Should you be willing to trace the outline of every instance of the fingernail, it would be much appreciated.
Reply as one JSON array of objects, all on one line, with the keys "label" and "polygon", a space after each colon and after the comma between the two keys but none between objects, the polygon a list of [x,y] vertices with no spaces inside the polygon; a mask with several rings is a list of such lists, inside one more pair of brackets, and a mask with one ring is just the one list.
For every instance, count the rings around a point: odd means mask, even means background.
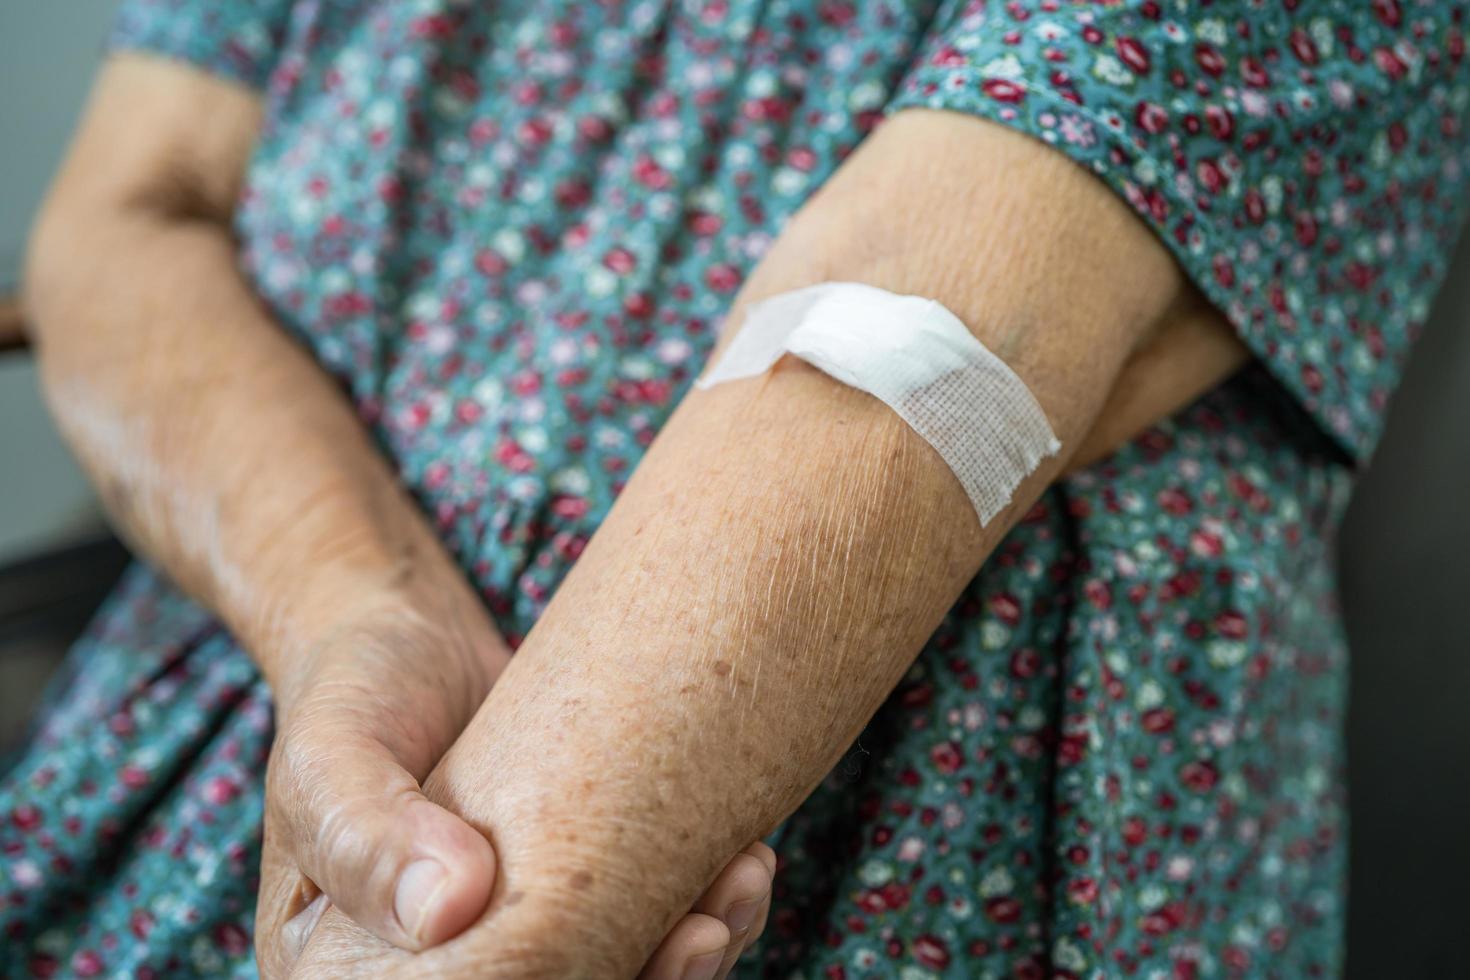
[{"label": "fingernail", "polygon": [[738,938],[750,929],[753,924],[759,908],[760,900],[747,900],[731,904],[727,909],[724,919],[732,938]]},{"label": "fingernail", "polygon": [[440,893],[449,879],[444,867],[434,859],[421,859],[413,862],[403,871],[396,885],[394,904],[394,911],[401,925],[415,941],[421,941],[424,924],[435,907]]},{"label": "fingernail", "polygon": [[712,980],[722,961],[724,951],[720,950],[698,956],[688,961],[680,980]]}]

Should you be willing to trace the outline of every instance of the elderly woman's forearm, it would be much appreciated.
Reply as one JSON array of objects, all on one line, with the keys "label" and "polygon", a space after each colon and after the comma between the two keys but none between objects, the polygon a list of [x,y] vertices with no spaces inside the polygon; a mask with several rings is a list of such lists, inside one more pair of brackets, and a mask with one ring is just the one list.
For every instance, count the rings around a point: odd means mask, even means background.
[{"label": "elderly woman's forearm", "polygon": [[[629,973],[737,843],[767,831],[800,803],[869,720],[990,551],[1057,473],[1091,427],[1126,359],[1182,300],[1184,285],[1167,256],[1118,202],[1070,164],[1011,134],[954,117],[883,130],[794,221],[748,283],[732,319],[752,300],[825,279],[855,280],[942,300],[1018,372],[1037,397],[1065,447],[1022,483],[1011,507],[982,529],[959,482],[934,450],[883,404],[798,362],[784,361],[769,375],[695,391],[680,405],[476,719],[428,784],[429,793],[487,828],[502,859],[504,889],[483,926],[486,957],[523,957],[506,975],[617,976]],[[526,935],[575,937],[538,945]],[[520,892],[546,901],[504,901]]]},{"label": "elderly woman's forearm", "polygon": [[288,640],[306,642],[332,618],[405,582],[435,551],[436,543],[377,454],[345,396],[262,308],[239,271],[228,219],[258,117],[252,96],[203,75],[181,84],[182,69],[124,57],[103,72],[91,111],[34,232],[25,285],[47,399],[112,516],[131,542],[222,616],[259,658],[274,681],[276,653]]}]

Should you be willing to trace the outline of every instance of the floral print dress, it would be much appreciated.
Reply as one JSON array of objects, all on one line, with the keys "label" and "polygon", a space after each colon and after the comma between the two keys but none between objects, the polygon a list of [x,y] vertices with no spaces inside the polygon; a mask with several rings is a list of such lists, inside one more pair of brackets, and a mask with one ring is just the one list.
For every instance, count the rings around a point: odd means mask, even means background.
[{"label": "floral print dress", "polygon": [[[1457,233],[1465,200],[1467,77],[1461,5],[1407,0],[1120,0],[1106,5],[1065,0],[123,0],[114,46],[179,59],[262,92],[268,118],[237,214],[241,264],[264,302],[352,394],[363,417],[512,642],[525,635],[700,366],[731,297],[787,219],[886,115],[914,106],[968,113],[1023,131],[1077,160],[1133,206],[1258,356],[1252,367],[1100,463],[1053,486],[988,561],[849,755],[773,840],[781,856],[772,923],[737,975],[809,978],[1328,976],[1340,972],[1345,895],[1342,725],[1346,650],[1333,594],[1333,533]],[[257,670],[220,624],[148,566],[133,568],[71,655],[32,740],[0,781],[0,976],[252,976],[251,932],[272,702]]]}]

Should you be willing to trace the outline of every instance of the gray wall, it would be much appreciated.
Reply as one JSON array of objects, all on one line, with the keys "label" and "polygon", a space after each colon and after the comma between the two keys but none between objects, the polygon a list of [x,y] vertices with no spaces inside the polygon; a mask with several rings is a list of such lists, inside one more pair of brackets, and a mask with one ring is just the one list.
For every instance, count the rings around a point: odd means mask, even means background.
[{"label": "gray wall", "polygon": [[[1343,600],[1354,650],[1354,696],[1350,731],[1353,865],[1349,969],[1354,977],[1455,975],[1464,964],[1459,931],[1470,909],[1470,836],[1463,817],[1470,805],[1470,645],[1466,627],[1470,585],[1470,445],[1470,249],[1462,247],[1452,279],[1394,405],[1386,440],[1356,496],[1342,544]],[[15,281],[25,228],[82,99],[114,0],[0,1],[0,288]],[[70,535],[90,519],[89,495],[45,418],[28,364],[0,361],[0,562]]]},{"label": "gray wall", "polygon": [[1470,803],[1470,581],[1470,343],[1470,235],[1463,236],[1451,276],[1392,405],[1386,437],[1354,495],[1340,550],[1342,600],[1353,653],[1349,754],[1353,861],[1350,903],[1350,963],[1354,977],[1466,977],[1461,929],[1470,915],[1470,827],[1465,819]]},{"label": "gray wall", "polygon": [[[18,280],[26,233],[35,208],[64,147],[88,87],[116,0],[0,0],[0,292],[10,292]],[[25,358],[0,359],[0,563],[97,524],[98,520],[91,493],[48,422],[38,396],[33,367]]]}]

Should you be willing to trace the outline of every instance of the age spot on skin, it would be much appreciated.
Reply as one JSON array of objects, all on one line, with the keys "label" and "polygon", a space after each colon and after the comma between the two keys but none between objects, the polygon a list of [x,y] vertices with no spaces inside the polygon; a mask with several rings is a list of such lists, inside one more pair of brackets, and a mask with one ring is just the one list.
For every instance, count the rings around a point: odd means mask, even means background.
[{"label": "age spot on skin", "polygon": [[520,902],[525,896],[524,891],[518,890],[512,892],[505,897],[503,904],[507,907],[512,906]]},{"label": "age spot on skin", "polygon": [[715,674],[722,676],[729,674],[732,665],[728,662],[720,660],[716,660],[713,664],[712,668]]},{"label": "age spot on skin", "polygon": [[579,890],[583,890],[590,886],[593,880],[591,873],[584,870],[575,873],[570,880],[570,886],[574,889]]}]

